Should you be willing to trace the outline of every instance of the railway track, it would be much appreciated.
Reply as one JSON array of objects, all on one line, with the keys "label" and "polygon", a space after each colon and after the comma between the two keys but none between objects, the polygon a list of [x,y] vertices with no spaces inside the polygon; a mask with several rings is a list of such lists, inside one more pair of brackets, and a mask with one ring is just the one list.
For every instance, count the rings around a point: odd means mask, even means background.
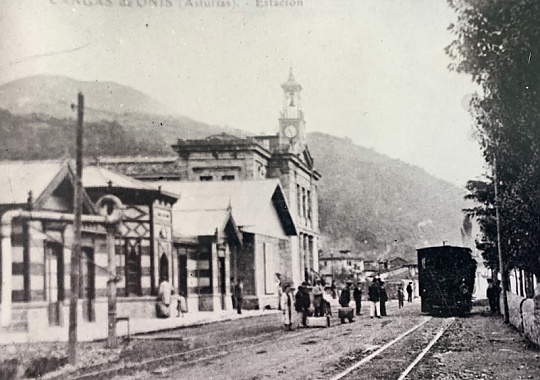
[{"label": "railway track", "polygon": [[386,380],[390,379],[401,380],[405,380],[409,374],[450,326],[454,323],[455,318],[445,319],[435,319],[427,316],[423,321],[382,346],[369,355],[361,354],[350,363],[340,372],[330,377],[329,380],[376,379]]},{"label": "railway track", "polygon": [[[247,356],[265,352],[271,346],[277,344],[283,346],[283,342],[291,340],[291,344],[315,344],[315,342],[345,342],[351,337],[351,328],[354,336],[358,336],[357,324],[334,324],[330,329],[302,329],[286,334],[280,328],[273,331],[259,333],[253,336],[243,337],[240,333],[243,328],[231,330],[231,335],[242,338],[185,350],[130,362],[118,362],[97,368],[93,371],[88,370],[61,377],[72,380],[93,379],[99,378],[101,380],[110,379],[116,376],[129,376],[142,371],[150,373],[166,368],[173,373],[178,373],[179,369],[202,363],[206,366],[216,360],[235,353],[239,356]],[[375,351],[363,349],[356,352],[343,353],[347,355],[330,371],[319,372],[318,379],[340,380],[357,379],[404,379],[436,341],[451,324],[453,320],[424,317],[416,325],[388,342],[382,342]],[[281,366],[293,365],[296,359],[290,358],[280,362]],[[277,365],[265,362],[264,366],[267,370]],[[339,353],[344,347],[335,347]],[[156,338],[163,334],[157,333]]]}]

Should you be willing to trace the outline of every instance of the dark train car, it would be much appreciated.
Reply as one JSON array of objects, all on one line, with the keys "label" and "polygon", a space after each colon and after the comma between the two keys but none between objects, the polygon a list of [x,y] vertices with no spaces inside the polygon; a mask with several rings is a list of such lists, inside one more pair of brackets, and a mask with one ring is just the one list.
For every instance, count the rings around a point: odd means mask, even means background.
[{"label": "dark train car", "polygon": [[433,315],[460,315],[470,311],[470,297],[468,302],[464,302],[463,289],[460,287],[464,278],[470,296],[474,292],[475,275],[477,262],[472,258],[472,250],[466,247],[444,246],[418,249],[418,261],[419,291],[421,298],[421,311]]}]

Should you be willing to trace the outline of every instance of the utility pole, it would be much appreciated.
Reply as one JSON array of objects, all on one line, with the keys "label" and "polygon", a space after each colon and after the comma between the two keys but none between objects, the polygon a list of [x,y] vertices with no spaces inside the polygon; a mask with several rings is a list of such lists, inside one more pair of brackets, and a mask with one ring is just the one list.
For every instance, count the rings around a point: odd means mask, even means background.
[{"label": "utility pole", "polygon": [[106,226],[107,234],[106,241],[108,257],[108,263],[109,279],[107,283],[108,307],[108,335],[107,348],[114,348],[118,347],[116,323],[117,312],[116,305],[116,284],[117,280],[116,273],[116,265],[115,242],[115,234],[117,227],[115,224],[110,224]]},{"label": "utility pole", "polygon": [[503,313],[504,323],[509,323],[509,311],[507,295],[506,272],[505,266],[502,253],[501,244],[500,221],[498,187],[497,164],[496,158],[494,158],[493,172],[494,180],[495,209],[496,213],[497,246],[498,252],[499,266],[499,270],[501,274],[501,289],[503,300]]},{"label": "utility pole", "polygon": [[79,278],[81,250],[82,204],[82,175],[83,131],[84,99],[83,94],[79,91],[78,96],[77,115],[76,152],[76,178],[74,196],[74,228],[71,258],[71,268],[70,272],[71,284],[69,316],[68,360],[70,364],[75,365],[77,360],[77,320],[79,289]]}]

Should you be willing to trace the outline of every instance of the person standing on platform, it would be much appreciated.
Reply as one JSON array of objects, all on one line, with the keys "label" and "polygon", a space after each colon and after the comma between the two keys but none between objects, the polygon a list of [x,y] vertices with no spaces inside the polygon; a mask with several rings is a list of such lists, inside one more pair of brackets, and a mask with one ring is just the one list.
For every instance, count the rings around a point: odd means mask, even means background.
[{"label": "person standing on platform", "polygon": [[318,278],[315,282],[315,286],[313,288],[313,297],[314,315],[315,317],[319,317],[324,316],[323,294],[324,290],[320,280]]},{"label": "person standing on platform", "polygon": [[470,312],[472,307],[471,302],[471,294],[468,286],[465,279],[462,279],[462,281],[459,287],[459,289],[461,296],[461,313],[464,314]]},{"label": "person standing on platform", "polygon": [[502,288],[501,290],[500,280],[496,279],[495,279],[493,283],[494,283],[495,291],[495,301],[496,313],[500,313],[500,295]]},{"label": "person standing on platform", "polygon": [[347,280],[346,284],[342,290],[339,299],[339,303],[341,307],[348,307],[350,302],[350,285],[352,285],[352,282],[348,281]]},{"label": "person standing on platform", "polygon": [[379,282],[380,302],[380,317],[387,316],[386,307],[386,302],[388,299],[387,292],[385,287],[385,283],[381,280]]},{"label": "person standing on platform", "polygon": [[235,298],[236,308],[238,314],[242,314],[243,298],[244,293],[243,286],[243,280],[239,279],[234,289],[234,294]]},{"label": "person standing on platform", "polygon": [[178,311],[177,317],[179,317],[188,312],[186,298],[184,293],[183,292],[179,292],[177,307],[177,311]]},{"label": "person standing on platform", "polygon": [[401,309],[404,305],[404,300],[405,296],[402,284],[400,284],[398,288],[397,294],[398,298],[398,308]]},{"label": "person standing on platform", "polygon": [[353,297],[355,301],[356,311],[356,316],[360,316],[361,314],[361,306],[362,288],[362,284],[361,282],[357,282],[357,284],[353,291]]},{"label": "person standing on platform", "polygon": [[497,292],[494,284],[492,279],[488,277],[487,282],[488,282],[488,286],[486,292],[486,296],[487,296],[490,308],[490,312],[495,315],[496,309],[496,302]]},{"label": "person standing on platform", "polygon": [[407,300],[408,302],[412,302],[412,292],[413,294],[412,282],[409,282],[409,283],[406,288],[407,294]]},{"label": "person standing on platform", "polygon": [[230,282],[230,287],[232,304],[233,310],[236,309],[236,305],[235,290],[235,281],[233,277],[231,277]]},{"label": "person standing on platform", "polygon": [[374,278],[368,289],[368,296],[370,303],[370,318],[376,317],[381,319],[380,312],[380,289],[378,281],[378,278]]},{"label": "person standing on platform", "polygon": [[278,310],[282,310],[282,306],[281,303],[283,291],[282,290],[282,286],[281,275],[280,273],[276,273],[276,284],[277,304]]},{"label": "person standing on platform", "polygon": [[301,321],[302,326],[307,327],[307,317],[309,312],[309,308],[311,304],[310,297],[308,293],[306,288],[307,284],[304,283],[303,285],[299,286],[296,294],[295,301],[295,309],[298,314],[299,321]]},{"label": "person standing on platform", "polygon": [[294,310],[295,306],[295,301],[293,293],[291,284],[286,283],[288,284],[284,284],[282,297],[280,303],[283,316],[283,322],[285,330],[289,331],[293,330],[293,325],[295,318],[295,314]]},{"label": "person standing on platform", "polygon": [[171,298],[173,291],[172,285],[169,282],[167,277],[163,277],[161,280],[158,291],[158,295],[156,307],[156,313],[159,318],[170,318],[170,308]]}]

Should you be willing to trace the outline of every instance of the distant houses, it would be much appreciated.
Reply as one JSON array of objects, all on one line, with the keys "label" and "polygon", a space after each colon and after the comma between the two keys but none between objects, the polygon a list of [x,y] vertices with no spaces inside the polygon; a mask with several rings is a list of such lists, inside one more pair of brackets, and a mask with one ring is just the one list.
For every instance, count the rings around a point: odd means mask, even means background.
[{"label": "distant houses", "polygon": [[395,257],[389,260],[366,260],[363,255],[358,253],[351,253],[348,249],[335,254],[322,254],[320,257],[320,272],[323,277],[330,280],[337,279],[344,281],[348,279],[356,281],[361,281],[363,282],[378,275],[382,280],[398,282],[408,280],[415,280],[417,277],[417,263],[408,261],[400,257]]},{"label": "distant houses", "polygon": [[350,277],[355,277],[357,278],[364,273],[365,267],[365,260],[360,256],[351,254],[349,250],[345,252],[341,252],[334,255],[321,255],[319,259],[320,261],[320,272],[323,277],[332,279],[339,276]]}]

